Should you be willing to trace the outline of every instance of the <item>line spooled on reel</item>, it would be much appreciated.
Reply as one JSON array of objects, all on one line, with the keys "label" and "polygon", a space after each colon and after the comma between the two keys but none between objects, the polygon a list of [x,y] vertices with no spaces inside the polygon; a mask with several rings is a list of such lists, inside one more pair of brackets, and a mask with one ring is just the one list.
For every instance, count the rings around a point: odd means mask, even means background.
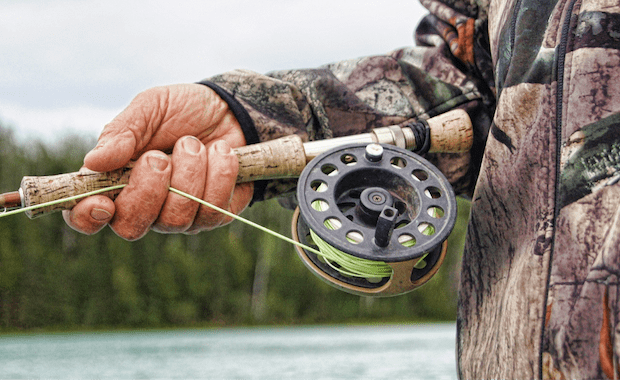
[{"label": "line spooled on reel", "polygon": [[[410,150],[436,152],[466,152],[472,147],[473,129],[467,113],[462,110],[454,110],[424,121],[415,120],[398,125],[379,128],[364,134],[304,143],[299,136],[294,135],[234,149],[239,161],[238,183],[262,180],[299,177],[298,194],[299,207],[293,218],[293,240],[280,236],[287,241],[307,246],[296,250],[304,263],[313,273],[332,285],[351,293],[372,296],[389,296],[405,293],[422,285],[434,275],[445,257],[448,237],[456,220],[456,202],[450,184],[436,167]],[[19,191],[0,194],[0,208],[11,209],[10,215],[20,210],[32,219],[52,212],[72,208],[84,194],[103,193],[113,199],[129,181],[133,163],[105,174],[88,170],[45,177],[23,177]]]},{"label": "line spooled on reel", "polygon": [[370,144],[355,144],[335,148],[318,156],[304,169],[298,182],[297,195],[299,206],[293,217],[292,228],[294,240],[318,249],[326,255],[318,255],[297,246],[296,250],[303,262],[311,271],[330,284],[350,293],[371,296],[391,296],[411,291],[425,283],[436,273],[446,254],[447,244],[446,240],[455,224],[457,211],[455,196],[448,181],[436,167],[420,156],[407,150],[388,145]]}]

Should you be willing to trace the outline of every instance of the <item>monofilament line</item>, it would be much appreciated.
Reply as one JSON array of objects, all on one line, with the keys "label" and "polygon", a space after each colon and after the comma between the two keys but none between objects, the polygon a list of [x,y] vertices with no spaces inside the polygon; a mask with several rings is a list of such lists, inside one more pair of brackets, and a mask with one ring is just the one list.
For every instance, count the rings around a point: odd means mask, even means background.
[{"label": "monofilament line", "polygon": [[125,184],[108,187],[69,197],[43,203],[31,206],[21,208],[13,210],[1,212],[0,217],[4,217],[17,214],[22,213],[33,210],[47,207],[52,206],[70,201],[81,199],[86,197],[103,193],[119,189],[121,189],[127,185]]},{"label": "monofilament line", "polygon": [[[258,229],[264,232],[314,253],[320,255],[322,255],[320,251],[296,241],[242,217],[237,215],[177,189],[170,187],[169,191],[176,193],[182,196],[197,202],[203,205]],[[51,206],[67,202],[76,200],[103,193],[124,188],[127,184],[122,184],[108,187],[73,196],[39,204],[0,213],[0,217],[4,217]]]},{"label": "monofilament line", "polygon": [[[331,246],[318,237],[313,231],[310,231],[316,244],[320,248],[318,250],[280,234],[256,223],[218,207],[203,200],[174,188],[169,188],[170,191],[178,194],[215,210],[226,215],[256,228],[264,232],[295,245],[324,258],[331,267],[344,275],[358,277],[365,277],[369,279],[378,279],[391,276],[392,272],[392,268],[388,265],[382,262],[376,262],[369,260],[361,259],[347,254]],[[332,262],[337,263],[340,267],[334,266]]]},{"label": "monofilament line", "polygon": [[[374,278],[386,277],[391,275],[391,268],[382,262],[375,262],[354,257],[336,249],[325,242],[321,239],[312,231],[313,239],[319,247],[319,250],[297,241],[242,217],[221,208],[201,199],[177,189],[170,187],[169,191],[180,195],[219,212],[234,219],[258,229],[275,237],[290,243],[324,258],[327,263],[334,269],[347,276]],[[84,198],[91,196],[124,188],[127,184],[122,184],[108,187],[73,196],[18,209],[0,213],[0,218],[30,211]],[[339,266],[332,264],[336,262]]]},{"label": "monofilament line", "polygon": [[320,251],[285,236],[267,228],[249,220],[214,205],[201,199],[171,187],[169,190],[180,195],[197,202],[205,206],[213,209],[223,214],[249,225],[271,235],[307,250],[318,255],[323,255]]},{"label": "monofilament line", "polygon": [[[310,236],[321,252],[320,256],[324,258],[326,263],[335,270],[345,276],[366,278],[369,282],[378,281],[385,277],[391,277],[393,271],[392,267],[382,261],[374,261],[356,257],[348,254],[332,246],[326,242],[314,231],[310,229]],[[312,208],[318,211],[323,211],[325,205],[324,201],[317,200],[311,203]],[[328,220],[323,223],[327,229],[332,230],[339,228],[334,222]],[[323,182],[317,189],[318,192],[327,191],[327,185]],[[352,239],[346,238],[351,242],[355,243]],[[335,262],[339,266],[334,266]]]}]

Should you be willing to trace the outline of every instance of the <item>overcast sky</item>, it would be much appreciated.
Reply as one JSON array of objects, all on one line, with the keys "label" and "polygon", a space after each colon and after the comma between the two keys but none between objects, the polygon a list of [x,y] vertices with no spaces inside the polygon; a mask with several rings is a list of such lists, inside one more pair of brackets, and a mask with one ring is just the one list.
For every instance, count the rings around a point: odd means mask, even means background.
[{"label": "overcast sky", "polygon": [[20,140],[35,138],[53,142],[70,132],[96,137],[104,125],[123,109],[138,92],[156,85],[192,82],[236,68],[248,69],[263,73],[277,69],[312,67],[339,60],[369,55],[381,54],[413,43],[412,34],[421,16],[426,13],[416,0],[387,0],[377,1],[349,0],[177,0],[173,1],[89,0],[0,0],[0,121],[11,126]]}]

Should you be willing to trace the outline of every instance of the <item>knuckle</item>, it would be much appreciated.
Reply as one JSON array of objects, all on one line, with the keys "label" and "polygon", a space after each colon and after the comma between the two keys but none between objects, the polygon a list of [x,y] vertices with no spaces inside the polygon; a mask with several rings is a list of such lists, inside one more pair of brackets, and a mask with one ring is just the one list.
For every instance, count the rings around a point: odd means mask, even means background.
[{"label": "knuckle", "polygon": [[227,167],[222,167],[218,172],[218,177],[222,180],[227,180],[229,181],[237,178],[237,171],[236,169],[229,166]]}]

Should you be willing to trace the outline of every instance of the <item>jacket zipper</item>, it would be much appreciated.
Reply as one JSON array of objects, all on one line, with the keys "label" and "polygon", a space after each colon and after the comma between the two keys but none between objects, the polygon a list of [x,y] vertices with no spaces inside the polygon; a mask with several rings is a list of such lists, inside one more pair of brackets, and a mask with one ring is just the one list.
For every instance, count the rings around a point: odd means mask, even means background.
[{"label": "jacket zipper", "polygon": [[510,38],[510,48],[511,60],[513,57],[514,48],[516,36],[517,21],[520,9],[521,9],[522,0],[517,0],[517,1],[513,9],[513,12],[510,27],[511,27]]},{"label": "jacket zipper", "polygon": [[[577,0],[571,0],[566,11],[564,21],[562,26],[560,42],[557,49],[557,56],[556,73],[557,77],[556,100],[556,127],[555,136],[556,140],[555,159],[555,173],[553,219],[553,236],[551,241],[550,254],[548,268],[546,289],[544,295],[543,310],[546,310],[550,288],[551,273],[555,247],[556,229],[560,211],[557,206],[560,199],[560,193],[561,163],[563,119],[563,102],[564,80],[565,62],[568,46],[568,42],[573,10]],[[543,359],[544,341],[546,317],[542,317],[542,321],[539,354],[539,378],[543,379]]]}]

